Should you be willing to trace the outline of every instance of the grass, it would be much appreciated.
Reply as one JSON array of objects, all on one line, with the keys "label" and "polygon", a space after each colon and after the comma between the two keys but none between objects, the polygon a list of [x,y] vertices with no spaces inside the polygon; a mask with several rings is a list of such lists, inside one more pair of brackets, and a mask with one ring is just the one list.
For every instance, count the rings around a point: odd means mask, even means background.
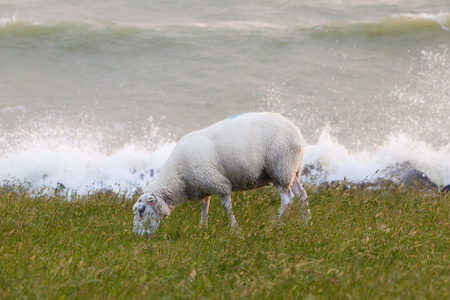
[{"label": "grass", "polygon": [[298,203],[292,206],[281,224],[277,220],[279,198],[272,189],[264,188],[260,190],[234,194],[234,211],[241,229],[232,231],[228,226],[228,220],[217,198],[212,198],[208,228],[199,225],[201,210],[198,204],[186,203],[176,208],[170,217],[164,220],[153,237],[133,237],[131,208],[134,201],[118,195],[79,196],[69,202],[58,196],[39,195],[32,197],[26,192],[15,193],[0,189],[0,299],[62,299],[66,298],[89,299],[228,298],[273,299],[353,299],[439,299],[450,298],[450,196],[428,195],[394,188],[379,191],[308,188],[313,223],[310,227],[302,224]]}]

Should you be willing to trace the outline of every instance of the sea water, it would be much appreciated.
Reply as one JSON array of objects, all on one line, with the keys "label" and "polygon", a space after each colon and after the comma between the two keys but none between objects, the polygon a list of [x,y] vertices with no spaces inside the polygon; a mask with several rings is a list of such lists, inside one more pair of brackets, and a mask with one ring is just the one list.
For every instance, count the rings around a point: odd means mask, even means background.
[{"label": "sea water", "polygon": [[0,2],[0,179],[5,184],[12,181],[26,182],[33,188],[64,186],[80,194],[105,187],[117,190],[135,190],[153,179],[182,135],[243,112],[272,111],[285,115],[301,129],[306,141],[304,165],[321,165],[323,180],[375,180],[386,168],[407,162],[439,185],[450,185],[450,2],[442,0],[292,1],[287,0],[211,1],[56,1],[6,0]]}]

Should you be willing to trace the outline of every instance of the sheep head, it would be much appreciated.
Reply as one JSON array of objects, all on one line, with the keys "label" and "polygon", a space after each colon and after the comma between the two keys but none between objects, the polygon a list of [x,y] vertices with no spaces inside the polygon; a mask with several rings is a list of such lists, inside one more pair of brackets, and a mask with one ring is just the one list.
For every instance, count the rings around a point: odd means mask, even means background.
[{"label": "sheep head", "polygon": [[157,228],[164,217],[170,215],[171,210],[168,206],[164,200],[158,199],[152,194],[146,193],[141,196],[133,206],[134,220],[133,233],[140,235],[149,235],[153,233]]}]

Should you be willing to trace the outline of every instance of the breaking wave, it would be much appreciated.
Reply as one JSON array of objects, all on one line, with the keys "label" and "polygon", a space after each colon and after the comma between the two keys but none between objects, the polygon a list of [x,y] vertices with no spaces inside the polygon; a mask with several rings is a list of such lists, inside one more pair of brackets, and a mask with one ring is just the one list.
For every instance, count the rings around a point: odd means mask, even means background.
[{"label": "breaking wave", "polygon": [[16,16],[0,19],[0,35],[7,33],[19,36],[32,36],[53,33],[69,32],[81,34],[89,32],[94,35],[103,34],[115,34],[116,37],[149,33],[170,34],[176,32],[187,32],[200,31],[216,33],[218,32],[234,34],[238,32],[260,32],[267,35],[273,32],[279,33],[283,31],[290,33],[303,32],[307,35],[317,36],[321,34],[353,34],[358,35],[375,34],[384,35],[410,33],[425,31],[443,31],[448,32],[450,27],[450,14],[446,13],[432,14],[423,13],[413,14],[395,14],[380,20],[369,22],[335,22],[320,24],[310,27],[303,27],[298,24],[282,24],[254,21],[221,21],[211,22],[173,23],[167,24],[104,22],[95,21],[89,22],[49,22],[45,23],[20,20]]},{"label": "breaking wave", "polygon": [[338,142],[329,132],[329,130],[323,130],[316,144],[307,145],[305,149],[304,161],[304,165],[308,166],[320,166],[318,172],[311,174],[303,179],[308,180],[313,180],[317,182],[330,181],[340,181],[346,179],[353,182],[361,182],[365,181],[374,182],[379,178],[388,177],[392,174],[388,171],[394,167],[406,164],[429,176],[430,180],[439,186],[450,184],[450,143],[442,147],[435,148],[425,142],[416,140],[403,133],[393,134],[389,136],[386,140],[378,145],[374,146],[369,150],[353,151]]},{"label": "breaking wave", "polygon": [[[40,139],[21,143],[20,147],[13,147],[0,157],[0,177],[5,185],[15,181],[27,183],[29,188],[35,189],[63,187],[78,194],[89,194],[90,192],[106,188],[116,192],[132,192],[143,187],[156,176],[175,146],[175,142],[156,142],[151,148],[138,143],[131,143],[109,152],[100,149],[91,142],[72,143],[69,141]],[[312,166],[320,166],[320,170],[304,172],[303,181],[314,183],[347,179],[352,182],[375,181],[379,178],[388,176],[388,170],[394,166],[400,166],[406,162],[425,174],[438,186],[450,184],[450,144],[437,149],[423,142],[413,140],[404,134],[393,135],[383,143],[369,151],[353,151],[338,142],[327,130],[323,130],[316,144],[306,144],[303,164],[308,168]]]}]

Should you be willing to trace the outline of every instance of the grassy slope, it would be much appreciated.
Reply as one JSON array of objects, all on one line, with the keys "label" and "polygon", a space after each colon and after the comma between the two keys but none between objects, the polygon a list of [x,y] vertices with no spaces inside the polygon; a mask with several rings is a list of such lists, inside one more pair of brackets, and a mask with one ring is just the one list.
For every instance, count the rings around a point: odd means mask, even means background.
[{"label": "grassy slope", "polygon": [[450,198],[441,195],[427,196],[412,192],[390,191],[347,191],[324,189],[309,193],[314,224],[310,227],[302,225],[298,206],[294,204],[281,225],[276,220],[279,200],[271,188],[233,195],[235,213],[241,230],[230,230],[226,216],[217,198],[213,198],[210,210],[208,229],[199,225],[200,206],[189,202],[179,207],[163,222],[155,235],[149,239],[133,237],[131,233],[132,220],[131,209],[133,202],[115,195],[109,197],[98,195],[88,199],[78,199],[70,202],[46,195],[33,200],[27,195],[17,195],[0,191],[0,298],[42,298],[46,299],[69,298],[201,298],[279,298],[283,299],[304,298],[432,298],[441,299],[450,297]]}]

